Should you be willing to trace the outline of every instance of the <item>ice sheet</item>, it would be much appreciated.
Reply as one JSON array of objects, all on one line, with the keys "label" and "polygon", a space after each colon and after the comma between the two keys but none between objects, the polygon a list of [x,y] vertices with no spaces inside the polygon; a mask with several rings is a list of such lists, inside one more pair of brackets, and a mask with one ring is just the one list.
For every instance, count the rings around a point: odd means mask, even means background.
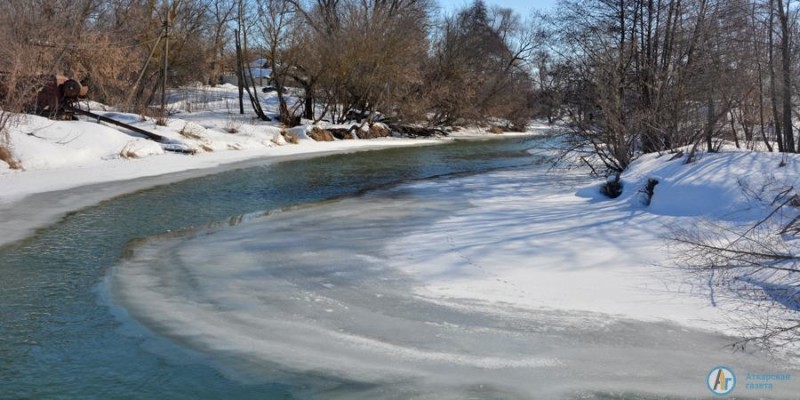
[{"label": "ice sheet", "polygon": [[[711,367],[724,363],[739,371],[773,371],[776,366],[761,354],[732,353],[723,347],[734,340],[718,332],[725,328],[705,298],[681,287],[681,279],[653,265],[661,256],[659,225],[652,214],[632,212],[624,203],[593,202],[573,195],[585,177],[543,174],[541,170],[518,169],[452,179],[430,180],[233,224],[149,239],[135,246],[131,256],[111,271],[110,286],[114,300],[152,330],[214,357],[243,375],[274,379],[276,370],[341,382],[334,390],[308,382],[309,390],[325,397],[358,398],[425,396],[436,398],[536,397],[541,398],[616,393],[670,394],[695,397],[707,395],[704,379]],[[770,396],[792,398],[798,387],[780,386]]]}]

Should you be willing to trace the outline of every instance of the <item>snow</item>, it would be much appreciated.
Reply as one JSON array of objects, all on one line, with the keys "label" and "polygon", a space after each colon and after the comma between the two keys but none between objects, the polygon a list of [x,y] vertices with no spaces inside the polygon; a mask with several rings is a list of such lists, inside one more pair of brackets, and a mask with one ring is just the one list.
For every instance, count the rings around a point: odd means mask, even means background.
[{"label": "snow", "polygon": [[[448,139],[419,139],[385,138],[366,141],[339,141],[324,143],[316,143],[306,134],[313,126],[305,125],[285,130],[298,137],[299,145],[287,144],[278,122],[261,122],[249,115],[238,115],[237,87],[227,84],[214,87],[188,87],[170,92],[168,108],[172,112],[164,126],[157,125],[155,120],[135,114],[118,112],[111,107],[90,101],[84,106],[94,113],[123,122],[165,137],[171,145],[194,152],[197,156],[189,157],[165,153],[163,146],[141,137],[137,134],[115,126],[95,123],[91,118],[81,117],[81,121],[56,121],[36,116],[22,116],[10,129],[11,152],[20,161],[25,171],[11,171],[5,163],[0,163],[0,183],[4,189],[0,195],[0,204],[8,203],[32,194],[66,189],[89,184],[123,180],[193,169],[214,167],[223,164],[261,157],[282,156],[328,151],[349,151],[361,148],[439,143]],[[268,113],[277,109],[277,101],[274,95],[262,95],[261,99]],[[351,125],[335,125],[322,122],[316,126],[323,128],[350,128]],[[465,136],[493,136],[475,129]],[[538,126],[526,134],[548,128]]]},{"label": "snow", "polygon": [[705,216],[732,221],[749,222],[765,211],[764,205],[759,203],[748,193],[768,191],[759,196],[771,196],[770,201],[778,194],[779,188],[796,187],[800,183],[798,158],[793,155],[788,157],[786,167],[779,167],[785,155],[775,153],[740,151],[729,149],[720,153],[700,154],[700,159],[687,165],[685,155],[674,159],[672,154],[651,154],[643,156],[632,165],[623,177],[626,198],[633,198],[636,191],[644,187],[648,178],[659,180],[648,212],[661,215],[682,216]]},{"label": "snow", "polygon": [[[665,226],[675,222],[672,218],[658,217],[623,199],[612,201],[592,201],[575,195],[575,184],[586,178],[562,173],[549,179],[521,175],[516,172],[446,183],[448,190],[465,194],[470,206],[456,211],[433,227],[407,234],[388,248],[394,266],[426,282],[422,289],[444,298],[466,298],[531,308],[539,307],[608,313],[622,317],[648,321],[668,320],[703,329],[719,321],[719,317],[704,299],[689,296],[679,290],[680,280],[676,281],[671,271],[655,267],[655,263],[668,257],[664,250]],[[469,190],[477,187],[486,188],[479,191]]]},{"label": "snow", "polygon": [[[134,249],[134,255],[112,270],[108,281],[112,298],[148,327],[187,346],[221,356],[232,370],[242,369],[246,376],[269,374],[276,368],[376,385],[376,394],[436,393],[432,397],[464,397],[463,388],[485,383],[488,395],[537,393],[549,399],[596,391],[653,393],[696,397],[708,394],[701,381],[715,364],[731,365],[738,371],[773,371],[772,361],[757,353],[733,353],[722,348],[731,342],[725,298],[712,302],[704,282],[695,282],[682,271],[669,267],[665,239],[673,227],[693,227],[700,217],[744,224],[765,212],[739,190],[743,184],[754,185],[773,172],[780,155],[732,152],[706,155],[691,165],[667,155],[648,155],[638,160],[624,176],[624,195],[612,200],[599,197],[598,183],[582,173],[528,168],[497,171],[471,176],[414,182],[356,197],[254,219],[233,227],[219,226],[199,235],[197,231],[154,237]],[[650,208],[642,203],[640,189],[652,177],[660,179]],[[799,389],[795,383],[777,388],[769,396],[791,399]],[[776,171],[776,179],[790,181],[800,175],[791,161],[785,170]],[[797,372],[786,362],[780,371]]]},{"label": "snow", "polygon": [[53,169],[85,164],[100,160],[112,160],[122,158],[122,152],[138,158],[164,154],[163,150],[159,144],[145,139],[127,136],[109,127],[88,122],[78,121],[69,123],[59,122],[36,116],[26,116],[25,123],[17,126],[12,132],[13,154],[23,162],[25,168],[30,170]]}]

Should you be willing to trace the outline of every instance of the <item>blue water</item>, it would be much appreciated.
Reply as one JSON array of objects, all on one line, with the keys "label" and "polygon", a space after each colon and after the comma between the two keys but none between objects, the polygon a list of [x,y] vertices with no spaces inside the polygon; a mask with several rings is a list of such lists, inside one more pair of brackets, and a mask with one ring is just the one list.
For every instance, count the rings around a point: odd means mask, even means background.
[{"label": "blue water", "polygon": [[[290,377],[276,373],[274,380],[251,382],[231,379],[203,358],[124,321],[124,310],[113,309],[103,297],[102,282],[109,268],[120,260],[132,239],[219,222],[240,215],[351,195],[403,181],[453,174],[475,173],[492,169],[534,164],[542,160],[524,151],[535,146],[538,139],[523,138],[472,142],[458,142],[446,145],[376,151],[284,162],[240,169],[153,188],[117,198],[67,215],[60,222],[37,232],[34,237],[0,248],[0,398],[19,399],[124,399],[274,399],[330,397],[316,385],[310,390],[308,383],[315,377]],[[331,390],[356,383],[330,382]]]}]

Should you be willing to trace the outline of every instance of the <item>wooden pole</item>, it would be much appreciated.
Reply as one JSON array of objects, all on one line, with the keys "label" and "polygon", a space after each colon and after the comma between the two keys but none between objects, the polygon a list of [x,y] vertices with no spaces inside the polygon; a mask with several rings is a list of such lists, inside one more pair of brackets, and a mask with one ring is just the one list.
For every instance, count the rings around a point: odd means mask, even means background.
[{"label": "wooden pole", "polygon": [[150,54],[147,59],[137,78],[136,82],[131,90],[130,94],[128,96],[126,103],[129,106],[136,91],[140,84],[142,80],[146,70],[156,50],[160,43],[163,38],[163,31],[151,50]]},{"label": "wooden pole", "polygon": [[162,87],[161,94],[161,118],[166,118],[166,112],[165,108],[166,100],[166,88],[168,84],[168,73],[169,41],[169,33],[170,15],[169,6],[166,11],[166,18],[164,24],[164,31],[165,29],[164,38],[165,43],[164,46],[163,77]]}]

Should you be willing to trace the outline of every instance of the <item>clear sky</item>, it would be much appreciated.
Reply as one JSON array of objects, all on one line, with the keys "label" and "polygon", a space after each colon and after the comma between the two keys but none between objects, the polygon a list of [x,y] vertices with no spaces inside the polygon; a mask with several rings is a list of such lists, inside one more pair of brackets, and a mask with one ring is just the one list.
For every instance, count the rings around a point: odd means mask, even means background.
[{"label": "clear sky", "polygon": [[[497,5],[506,8],[514,9],[519,14],[524,17],[527,17],[533,9],[546,10],[555,7],[558,0],[484,0],[487,5]],[[462,8],[472,3],[472,0],[437,0],[445,13]]]}]

